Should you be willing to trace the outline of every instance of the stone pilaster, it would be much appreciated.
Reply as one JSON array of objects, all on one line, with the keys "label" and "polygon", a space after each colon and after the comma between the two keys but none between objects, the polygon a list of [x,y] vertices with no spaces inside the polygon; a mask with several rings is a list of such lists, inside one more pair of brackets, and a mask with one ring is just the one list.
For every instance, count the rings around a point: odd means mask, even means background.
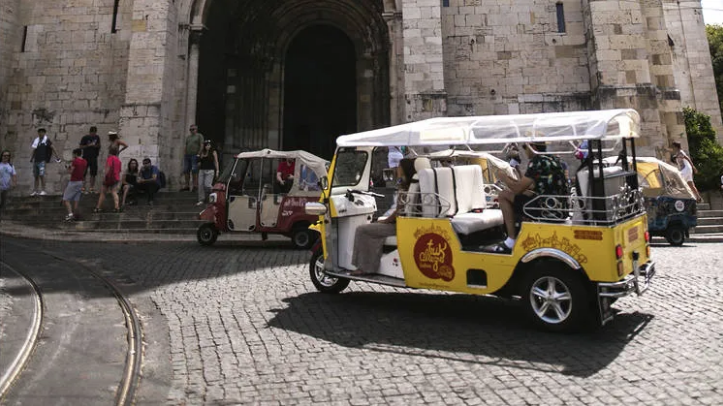
[{"label": "stone pilaster", "polygon": [[177,49],[177,34],[178,30],[175,6],[171,0],[137,0],[133,2],[132,25],[132,33],[128,66],[125,101],[120,112],[120,134],[130,145],[127,156],[150,157],[152,161],[168,174],[169,182],[173,182],[173,176],[180,172],[180,165],[183,152],[183,136],[186,134],[173,124],[173,111],[179,104],[170,102],[175,94],[173,81],[176,65]]},{"label": "stone pilaster", "polygon": [[669,138],[677,136],[682,132],[680,96],[675,86],[664,24],[651,24],[658,18],[662,18],[662,6],[659,1],[642,1],[598,0],[583,2],[584,21],[591,36],[588,44],[593,107],[601,109],[620,108],[634,108],[642,115],[641,138],[638,142],[639,154],[654,155],[669,144]]},{"label": "stone pilaster", "polygon": [[675,0],[663,0],[663,11],[665,28],[670,38],[674,69],[675,83],[681,94],[681,102],[683,107],[691,107],[701,112],[711,116],[711,121],[716,131],[719,143],[723,144],[723,126],[712,68],[711,58],[701,9],[700,0],[690,0],[683,2]]},{"label": "stone pilaster", "polygon": [[406,102],[405,121],[414,121],[427,118],[446,115],[447,109],[447,97],[444,80],[444,67],[442,35],[441,4],[439,0],[403,0],[402,10],[403,26],[403,33],[404,89]]}]

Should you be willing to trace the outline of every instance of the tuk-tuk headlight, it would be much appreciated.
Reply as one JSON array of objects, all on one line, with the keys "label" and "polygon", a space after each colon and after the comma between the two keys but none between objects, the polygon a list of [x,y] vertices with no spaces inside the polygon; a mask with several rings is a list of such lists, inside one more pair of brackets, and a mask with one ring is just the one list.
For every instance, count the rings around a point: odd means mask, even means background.
[{"label": "tuk-tuk headlight", "polygon": [[209,196],[209,203],[216,203],[217,201],[217,193],[211,193]]}]

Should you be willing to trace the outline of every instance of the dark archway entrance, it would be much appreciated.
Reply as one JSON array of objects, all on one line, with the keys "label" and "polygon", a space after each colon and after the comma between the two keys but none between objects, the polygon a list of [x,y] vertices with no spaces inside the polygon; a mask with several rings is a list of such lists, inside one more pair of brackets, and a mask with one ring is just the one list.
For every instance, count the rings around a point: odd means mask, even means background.
[{"label": "dark archway entrance", "polygon": [[203,14],[201,36],[191,36],[190,53],[188,69],[189,76],[198,73],[197,88],[188,90],[186,103],[197,107],[186,120],[199,124],[204,135],[221,143],[227,157],[240,151],[264,148],[281,149],[303,149],[327,158],[331,157],[337,137],[342,134],[368,130],[390,124],[390,74],[388,21],[384,17],[384,2],[380,0],[196,0],[200,3],[194,12]]},{"label": "dark archway entrance", "polygon": [[357,117],[356,54],[353,43],[345,33],[334,27],[327,25],[315,25],[302,30],[292,41],[286,54],[284,70],[283,139],[284,150],[303,149],[327,159],[331,159],[335,148],[335,139],[340,135],[356,132],[357,126]]}]

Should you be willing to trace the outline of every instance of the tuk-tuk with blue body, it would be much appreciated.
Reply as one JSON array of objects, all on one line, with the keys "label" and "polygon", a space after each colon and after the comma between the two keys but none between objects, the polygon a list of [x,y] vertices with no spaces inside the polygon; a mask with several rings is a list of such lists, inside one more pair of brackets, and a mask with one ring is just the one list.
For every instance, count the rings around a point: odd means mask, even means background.
[{"label": "tuk-tuk with blue body", "polygon": [[[674,166],[652,157],[637,157],[637,169],[639,185],[642,189],[648,216],[648,229],[651,235],[664,237],[670,245],[681,246],[689,235],[690,230],[697,226],[697,209],[695,195],[689,187],[678,169]],[[606,158],[607,162],[611,162],[611,158]]]}]

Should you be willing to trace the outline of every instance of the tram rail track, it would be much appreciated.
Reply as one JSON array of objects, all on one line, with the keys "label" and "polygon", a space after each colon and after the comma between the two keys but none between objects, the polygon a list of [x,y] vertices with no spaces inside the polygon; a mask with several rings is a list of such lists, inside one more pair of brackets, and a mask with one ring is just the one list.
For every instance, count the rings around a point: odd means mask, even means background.
[{"label": "tram rail track", "polygon": [[30,288],[33,305],[33,314],[31,324],[20,351],[17,354],[9,366],[7,371],[0,377],[0,403],[2,401],[15,380],[19,377],[36,346],[42,324],[44,310],[42,295],[38,287],[33,280],[24,273],[17,270],[5,262],[0,261],[0,267],[3,267],[22,278]]},{"label": "tram rail track", "polygon": [[[128,346],[126,353],[124,370],[116,392],[114,404],[118,406],[131,406],[134,402],[135,396],[140,380],[143,348],[142,343],[143,338],[140,320],[129,300],[112,281],[99,272],[82,263],[50,251],[14,242],[12,244],[26,249],[36,251],[61,261],[69,263],[82,269],[104,284],[113,295],[122,311],[127,332],[126,338]],[[32,343],[27,341],[23,344],[23,348],[18,356],[19,361],[17,367],[14,360],[12,370],[17,370],[9,378],[6,386],[0,386],[0,403],[2,402],[7,392],[11,388],[12,384],[20,375],[23,369],[30,359],[30,355],[37,342],[40,331],[42,319],[43,306],[41,289],[26,275],[14,270],[18,274],[28,281],[34,288],[40,300],[39,310],[41,320],[33,324],[33,338]],[[5,380],[1,380],[0,384],[5,384]],[[10,266],[2,262],[3,265]]]}]

